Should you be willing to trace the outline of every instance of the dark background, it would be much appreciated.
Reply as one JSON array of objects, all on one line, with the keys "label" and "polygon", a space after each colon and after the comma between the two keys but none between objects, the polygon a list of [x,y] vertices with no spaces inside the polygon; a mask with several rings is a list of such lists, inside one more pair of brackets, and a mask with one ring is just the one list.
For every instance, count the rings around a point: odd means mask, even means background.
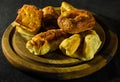
[{"label": "dark background", "polygon": [[[0,42],[3,34],[8,25],[12,22],[13,22],[17,15],[17,10],[25,4],[32,4],[37,6],[38,7],[42,8],[45,6],[51,5],[54,6],[60,6],[60,5],[62,1],[66,1],[73,5],[74,6],[78,8],[81,8],[89,10],[98,14],[105,18],[107,21],[108,19],[108,24],[113,28],[114,28],[119,38],[120,26],[120,0],[0,0]],[[112,60],[104,67],[100,70],[90,75],[79,79],[71,80],[69,81],[72,82],[108,82],[120,82],[120,48],[118,48],[118,50],[116,54]],[[27,74],[14,68],[7,60],[4,55],[1,48],[1,43],[0,46],[0,82],[42,82],[51,81],[46,79],[44,79],[39,77],[39,78],[32,75]]]}]

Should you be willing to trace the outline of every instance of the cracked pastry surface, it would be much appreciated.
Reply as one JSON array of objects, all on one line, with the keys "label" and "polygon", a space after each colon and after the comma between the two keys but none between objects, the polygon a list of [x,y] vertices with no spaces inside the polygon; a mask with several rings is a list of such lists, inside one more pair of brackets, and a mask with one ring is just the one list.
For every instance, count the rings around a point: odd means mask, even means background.
[{"label": "cracked pastry surface", "polygon": [[68,33],[67,35],[62,29],[51,29],[53,30],[49,30],[45,32],[42,32],[36,35],[30,40],[26,43],[26,47],[28,50],[36,55],[44,55],[48,53],[49,52],[56,50],[58,47],[59,49],[59,43],[60,45],[61,41],[68,37]]},{"label": "cracked pastry surface", "polygon": [[89,11],[83,10],[69,10],[71,11],[67,11],[62,14],[58,17],[58,23],[59,27],[65,31],[66,32],[71,34],[83,32],[83,31],[90,30],[94,27],[96,22],[95,23],[95,18],[94,17]]},{"label": "cracked pastry surface", "polygon": [[57,18],[59,17],[60,13],[60,8],[51,6],[47,6],[43,8],[42,7],[43,17],[43,27],[45,28],[41,28],[45,31],[46,31],[50,29],[58,29],[59,28],[57,24]]},{"label": "cracked pastry surface", "polygon": [[[26,31],[26,35],[28,32],[29,36],[30,34],[33,35],[37,33],[41,26],[42,16],[42,12],[39,8],[35,7],[37,6],[31,5],[26,4],[22,6],[23,7],[18,10],[18,14],[15,20],[15,22],[16,22],[20,25],[16,25],[17,31],[21,33],[25,33]],[[23,30],[24,32],[22,32]]]}]

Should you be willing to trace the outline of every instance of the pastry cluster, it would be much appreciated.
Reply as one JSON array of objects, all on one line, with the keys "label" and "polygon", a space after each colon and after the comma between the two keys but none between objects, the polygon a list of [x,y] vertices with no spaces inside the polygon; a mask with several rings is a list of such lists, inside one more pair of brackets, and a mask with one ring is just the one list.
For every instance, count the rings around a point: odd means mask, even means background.
[{"label": "pastry cluster", "polygon": [[27,40],[26,47],[29,51],[35,55],[44,55],[50,52],[52,52],[56,50],[57,49],[59,49],[67,56],[80,59],[84,61],[87,61],[92,59],[99,48],[102,42],[99,37],[99,36],[93,28],[95,27],[96,22],[94,17],[91,12],[82,9],[78,9],[69,4],[65,2],[62,2],[60,7],[47,6],[41,9],[33,5],[29,5],[27,4],[23,5],[23,7],[18,10],[18,14],[13,24],[16,26],[16,31],[19,33]]}]

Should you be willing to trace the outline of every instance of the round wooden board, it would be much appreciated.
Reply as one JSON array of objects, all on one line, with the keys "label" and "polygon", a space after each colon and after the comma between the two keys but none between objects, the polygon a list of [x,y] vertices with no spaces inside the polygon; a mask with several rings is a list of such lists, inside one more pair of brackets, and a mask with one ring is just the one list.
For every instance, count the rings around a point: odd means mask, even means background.
[{"label": "round wooden board", "polygon": [[[37,75],[42,76],[40,77],[45,77],[49,78],[62,80],[79,78],[90,74],[95,72],[99,70],[104,66],[112,59],[115,54],[117,50],[118,45],[118,41],[117,34],[110,29],[105,23],[105,21],[101,23],[98,22],[103,21],[98,17],[100,16],[96,16],[96,18],[97,22],[101,25],[99,27],[95,29],[100,36],[104,44],[102,46],[100,50],[91,61],[85,62],[83,62],[77,59],[72,59],[74,58],[67,57],[63,55],[58,51],[54,51],[56,52],[51,53],[52,57],[49,58],[49,56],[43,57],[39,57],[34,55],[30,53],[29,52],[25,47],[25,42],[26,42],[16,31],[15,33],[15,28],[12,24],[8,26],[8,27],[4,33],[2,39],[2,48],[5,55],[5,56],[12,65],[19,69],[29,72],[33,72]],[[58,56],[54,56],[55,55],[60,55]]]}]

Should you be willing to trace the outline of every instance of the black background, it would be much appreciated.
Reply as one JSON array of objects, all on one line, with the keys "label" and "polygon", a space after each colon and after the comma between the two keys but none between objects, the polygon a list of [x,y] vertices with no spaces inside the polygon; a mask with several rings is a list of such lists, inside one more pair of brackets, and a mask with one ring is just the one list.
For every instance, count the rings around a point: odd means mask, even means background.
[{"label": "black background", "polygon": [[[0,42],[3,34],[8,25],[12,22],[13,22],[17,15],[17,10],[25,4],[30,4],[35,5],[40,8],[42,8],[49,5],[56,6],[60,6],[62,1],[66,1],[71,4],[75,7],[89,10],[98,14],[102,16],[107,20],[108,20],[108,24],[113,28],[114,28],[119,38],[120,26],[120,0],[0,0]],[[68,80],[71,82],[120,82],[120,48],[118,48],[118,50],[116,54],[112,60],[104,67],[100,70],[88,76],[81,78],[73,80]],[[0,82],[42,82],[51,81],[46,78],[35,77],[34,75],[30,75],[18,70],[19,69],[14,68],[7,60],[4,55],[1,48],[1,43],[0,46]]]}]

